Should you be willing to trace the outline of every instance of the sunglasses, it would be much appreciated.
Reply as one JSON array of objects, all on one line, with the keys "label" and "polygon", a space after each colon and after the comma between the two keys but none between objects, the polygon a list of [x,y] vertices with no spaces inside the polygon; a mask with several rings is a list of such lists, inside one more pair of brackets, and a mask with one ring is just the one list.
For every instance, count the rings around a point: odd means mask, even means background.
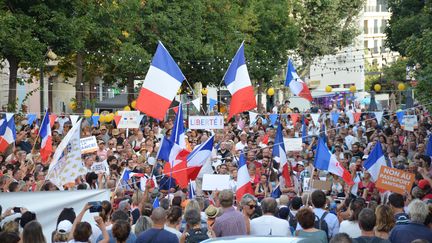
[{"label": "sunglasses", "polygon": [[256,205],[248,205],[250,209],[252,209],[256,208]]}]

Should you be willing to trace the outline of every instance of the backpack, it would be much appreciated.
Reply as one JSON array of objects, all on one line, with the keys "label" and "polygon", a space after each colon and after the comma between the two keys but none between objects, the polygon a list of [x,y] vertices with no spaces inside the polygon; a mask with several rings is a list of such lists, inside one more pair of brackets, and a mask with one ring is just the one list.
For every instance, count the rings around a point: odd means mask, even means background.
[{"label": "backpack", "polygon": [[324,212],[324,214],[320,217],[322,218],[317,218],[319,217],[315,215],[315,222],[314,227],[317,229],[325,231],[325,232],[328,238],[329,236],[329,230],[327,222],[324,220],[328,212]]},{"label": "backpack", "polygon": [[209,239],[209,237],[207,233],[207,229],[203,228],[201,229],[192,229],[187,231],[186,242],[189,243],[196,243]]},{"label": "backpack", "polygon": [[294,228],[294,230],[297,226],[297,220],[295,216],[290,212],[289,213],[289,219],[288,221],[290,226]]}]

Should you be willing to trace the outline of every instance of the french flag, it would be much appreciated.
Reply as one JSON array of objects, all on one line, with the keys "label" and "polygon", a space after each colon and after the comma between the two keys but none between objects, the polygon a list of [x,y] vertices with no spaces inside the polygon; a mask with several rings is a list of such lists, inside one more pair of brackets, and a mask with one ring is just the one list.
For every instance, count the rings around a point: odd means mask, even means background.
[{"label": "french flag", "polygon": [[125,170],[123,175],[122,178],[126,183],[129,179],[130,179],[134,177],[140,178],[146,176],[142,173],[136,173],[129,170]]},{"label": "french flag", "polygon": [[181,188],[186,188],[188,183],[188,176],[185,170],[187,170],[187,156],[191,153],[186,149],[185,134],[183,119],[183,113],[180,102],[179,109],[174,122],[174,126],[172,130],[171,139],[164,138],[158,152],[157,158],[167,161],[164,167],[164,173],[171,176],[177,181]]},{"label": "french flag", "polygon": [[228,120],[236,114],[253,109],[257,106],[254,91],[248,72],[245,59],[244,50],[244,43],[242,43],[239,48],[230,65],[227,70],[223,79],[232,97],[229,111]]},{"label": "french flag", "polygon": [[352,177],[349,171],[342,166],[336,158],[334,154],[331,154],[331,153],[325,143],[323,137],[320,137],[318,143],[314,164],[314,166],[318,169],[327,171],[333,174],[335,174],[339,176],[349,185],[353,185],[354,183],[352,179]]},{"label": "french flag", "polygon": [[137,100],[136,108],[140,111],[150,116],[159,120],[163,120],[166,113],[170,105],[182,83],[185,77],[176,63],[162,43],[159,41],[156,52],[152,60],[152,62],[146,76],[141,90]]},{"label": "french flag", "polygon": [[425,154],[430,157],[432,157],[432,135],[429,135],[427,146],[427,148]]},{"label": "french flag", "polygon": [[310,91],[308,87],[305,82],[302,81],[298,75],[294,66],[291,59],[288,60],[286,77],[285,86],[290,87],[291,92],[298,96],[302,97],[310,101],[312,101],[312,96]]},{"label": "french flag", "polygon": [[208,160],[211,155],[213,147],[214,141],[214,135],[213,135],[205,142],[201,144],[197,147],[187,156],[187,160],[188,174],[189,180],[195,180],[205,162]]},{"label": "french flag", "polygon": [[364,167],[371,175],[372,181],[374,181],[375,182],[378,178],[381,166],[387,166],[387,164],[382,148],[381,144],[378,140],[375,146],[372,150],[367,159],[364,163]]},{"label": "french flag", "polygon": [[5,118],[1,120],[0,131],[0,152],[5,152],[11,143],[12,144],[16,139],[16,132],[14,119],[13,114],[7,113]]},{"label": "french flag", "polygon": [[284,145],[282,130],[282,125],[279,123],[277,128],[272,155],[275,161],[279,163],[280,164],[279,168],[280,168],[283,179],[284,177],[285,184],[286,186],[291,187],[292,185],[290,173],[289,163],[288,162]]},{"label": "french flag", "polygon": [[246,161],[244,154],[244,152],[241,152],[239,159],[239,166],[237,180],[237,186],[236,199],[238,204],[239,204],[244,194],[249,193],[253,195],[254,194],[250,180],[250,176],[247,168]]},{"label": "french flag", "polygon": [[43,119],[40,131],[41,143],[40,153],[43,164],[44,163],[48,162],[48,160],[53,151],[52,144],[52,138],[50,122],[49,116],[49,112],[47,111]]}]

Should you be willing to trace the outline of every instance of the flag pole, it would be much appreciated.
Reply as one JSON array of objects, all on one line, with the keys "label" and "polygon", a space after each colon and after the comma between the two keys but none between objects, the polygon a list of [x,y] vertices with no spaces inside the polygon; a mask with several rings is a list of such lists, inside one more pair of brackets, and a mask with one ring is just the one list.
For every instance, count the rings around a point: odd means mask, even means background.
[{"label": "flag pole", "polygon": [[124,168],[122,174],[121,172],[120,179],[118,181],[114,191],[113,196],[114,197],[116,193],[120,183],[124,175],[126,168]]},{"label": "flag pole", "polygon": [[40,136],[41,127],[44,122],[46,118],[47,113],[45,109],[45,114],[42,120],[41,125],[38,130],[38,133],[32,148],[32,152],[33,151]]}]

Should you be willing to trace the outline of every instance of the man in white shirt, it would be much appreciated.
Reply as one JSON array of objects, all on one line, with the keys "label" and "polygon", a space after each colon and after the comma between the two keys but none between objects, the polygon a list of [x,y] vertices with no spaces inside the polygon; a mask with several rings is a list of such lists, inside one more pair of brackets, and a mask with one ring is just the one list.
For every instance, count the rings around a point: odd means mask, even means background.
[{"label": "man in white shirt", "polygon": [[280,219],[274,216],[277,210],[277,201],[273,198],[269,197],[261,200],[261,207],[263,212],[263,216],[251,220],[250,225],[250,235],[266,236],[270,235],[281,236],[291,236],[291,234],[288,221],[286,220]]},{"label": "man in white shirt", "polygon": [[243,150],[247,145],[247,133],[243,131],[242,131],[240,135],[240,141],[235,145],[235,149],[238,151],[239,150]]}]

